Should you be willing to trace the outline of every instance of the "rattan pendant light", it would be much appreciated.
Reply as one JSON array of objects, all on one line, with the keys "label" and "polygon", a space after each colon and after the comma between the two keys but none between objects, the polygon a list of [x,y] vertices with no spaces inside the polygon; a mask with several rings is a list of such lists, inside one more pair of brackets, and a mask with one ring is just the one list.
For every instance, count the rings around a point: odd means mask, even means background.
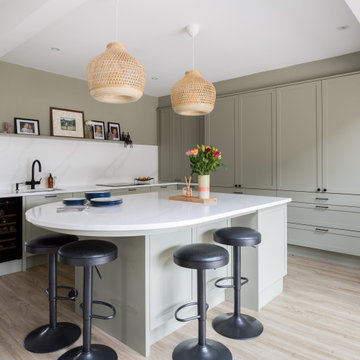
[{"label": "rattan pendant light", "polygon": [[[97,56],[91,60],[87,67],[87,76],[88,84],[91,96],[100,102],[120,104],[134,102],[141,98],[143,94],[146,80],[146,74],[145,69],[142,63],[128,53],[124,44],[117,42],[113,42],[108,44],[105,52]],[[115,39],[117,39],[118,33],[118,0],[116,0],[116,31]]]},{"label": "rattan pendant light", "polygon": [[184,78],[183,78],[174,84],[171,90],[171,101],[173,109],[178,115],[192,116],[196,116],[209,114],[213,110],[216,97],[216,91],[214,85],[210,82],[202,77],[199,71],[194,70],[194,39],[199,31],[199,26],[195,24],[186,26],[186,30],[193,40],[193,70],[189,71],[186,71]]}]

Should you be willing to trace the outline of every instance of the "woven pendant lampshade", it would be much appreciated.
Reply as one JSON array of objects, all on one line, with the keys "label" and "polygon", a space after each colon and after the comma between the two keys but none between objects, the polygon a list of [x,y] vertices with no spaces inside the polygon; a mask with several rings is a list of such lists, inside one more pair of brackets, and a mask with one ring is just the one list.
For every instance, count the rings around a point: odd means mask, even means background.
[{"label": "woven pendant lampshade", "polygon": [[88,84],[91,96],[100,102],[120,104],[134,102],[141,98],[144,92],[146,77],[145,69],[142,63],[127,52],[126,45],[116,42],[108,44],[105,52],[97,56],[91,60],[87,67],[87,76]]},{"label": "woven pendant lampshade", "polygon": [[192,45],[193,49],[192,54],[192,70],[186,72],[184,78],[183,78],[174,84],[171,90],[171,101],[173,109],[177,114],[187,116],[199,116],[208,114],[213,110],[216,98],[216,91],[214,85],[210,82],[202,77],[199,71],[194,70],[195,58],[195,52],[194,37],[198,34],[200,27],[198,24],[192,24],[185,27],[186,31],[192,39]]},{"label": "woven pendant lampshade", "polygon": [[197,116],[209,114],[213,110],[216,97],[216,93],[214,85],[210,82],[202,77],[199,71],[193,70],[186,72],[184,78],[183,78],[174,84],[171,90],[171,101],[173,109],[178,115],[193,116]]}]

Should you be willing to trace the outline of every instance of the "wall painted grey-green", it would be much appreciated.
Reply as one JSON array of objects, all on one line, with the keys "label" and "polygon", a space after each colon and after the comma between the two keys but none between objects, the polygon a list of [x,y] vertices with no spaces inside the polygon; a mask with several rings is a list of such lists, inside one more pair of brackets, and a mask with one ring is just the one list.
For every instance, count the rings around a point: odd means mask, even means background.
[{"label": "wall painted grey-green", "polygon": [[119,122],[122,130],[129,131],[134,142],[140,144],[157,145],[157,115],[156,110],[159,98],[145,95],[135,103],[117,105],[101,103],[93,99],[89,93],[86,81],[29,68],[0,61],[0,130],[3,122],[13,122],[14,117],[32,118],[40,120],[40,135],[50,135],[50,123],[49,106],[84,111],[86,120],[100,120],[106,122]]},{"label": "wall painted grey-green", "polygon": [[[310,80],[318,78],[356,71],[360,71],[360,52],[353,53],[317,61],[305,63],[274,70],[258,73],[232,79],[221,81],[214,83],[218,95],[230,94],[235,93],[270,87],[296,82]],[[164,96],[159,98],[159,107],[164,107],[171,106],[170,96]],[[241,62],[238,66],[241,67]]]}]

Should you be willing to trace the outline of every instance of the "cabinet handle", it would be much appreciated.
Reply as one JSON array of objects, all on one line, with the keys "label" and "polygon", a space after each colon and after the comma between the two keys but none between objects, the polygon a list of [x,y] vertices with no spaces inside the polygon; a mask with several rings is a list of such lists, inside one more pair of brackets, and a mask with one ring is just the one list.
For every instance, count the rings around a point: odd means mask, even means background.
[{"label": "cabinet handle", "polygon": [[326,192],[327,191],[326,187],[324,190],[323,188],[323,192]]},{"label": "cabinet handle", "polygon": [[243,194],[243,192],[239,191],[235,191],[232,193],[237,194]]},{"label": "cabinet handle", "polygon": [[327,232],[330,230],[326,229],[320,228],[315,228],[315,231],[320,232]]},{"label": "cabinet handle", "polygon": [[165,189],[168,187],[166,186],[160,186],[160,188]]},{"label": "cabinet handle", "polygon": [[58,196],[56,195],[45,195],[45,198],[55,198]]},{"label": "cabinet handle", "polygon": [[316,197],[315,200],[326,201],[330,200],[327,198]]},{"label": "cabinet handle", "polygon": [[136,191],[138,189],[134,188],[130,188],[132,189],[128,189],[128,191]]},{"label": "cabinet handle", "polygon": [[316,205],[315,208],[326,209],[328,209],[330,207],[328,206]]},{"label": "cabinet handle", "polygon": [[319,193],[321,189],[319,188],[317,188],[317,190]]}]

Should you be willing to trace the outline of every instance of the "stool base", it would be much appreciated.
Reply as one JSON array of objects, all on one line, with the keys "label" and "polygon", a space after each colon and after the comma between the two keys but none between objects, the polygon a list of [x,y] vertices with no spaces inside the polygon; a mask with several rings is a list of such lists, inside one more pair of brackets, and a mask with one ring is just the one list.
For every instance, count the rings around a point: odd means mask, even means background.
[{"label": "stool base", "polygon": [[173,352],[172,356],[173,360],[232,360],[232,355],[229,349],[224,345],[216,341],[212,340],[206,339],[206,345],[202,346],[198,344],[198,339],[191,339],[183,342],[176,346]]},{"label": "stool base", "polygon": [[247,339],[256,337],[260,335],[263,331],[263,326],[260,321],[251,316],[243,314],[240,314],[240,316],[236,316],[232,313],[217,316],[212,323],[213,328],[220,334],[226,337],[234,339]]},{"label": "stool base", "polygon": [[74,348],[68,351],[61,356],[58,360],[117,360],[118,358],[116,352],[111,348],[107,346],[99,344],[92,344],[90,352],[86,353],[82,351],[83,347],[82,346]]},{"label": "stool base", "polygon": [[71,323],[63,322],[59,322],[54,329],[50,329],[49,325],[45,325],[41,327],[34,330],[27,335],[24,341],[24,345],[25,349],[31,352],[36,353],[48,353],[56,351],[62,349],[71,345],[80,337],[81,333],[81,329],[76,325]]}]

